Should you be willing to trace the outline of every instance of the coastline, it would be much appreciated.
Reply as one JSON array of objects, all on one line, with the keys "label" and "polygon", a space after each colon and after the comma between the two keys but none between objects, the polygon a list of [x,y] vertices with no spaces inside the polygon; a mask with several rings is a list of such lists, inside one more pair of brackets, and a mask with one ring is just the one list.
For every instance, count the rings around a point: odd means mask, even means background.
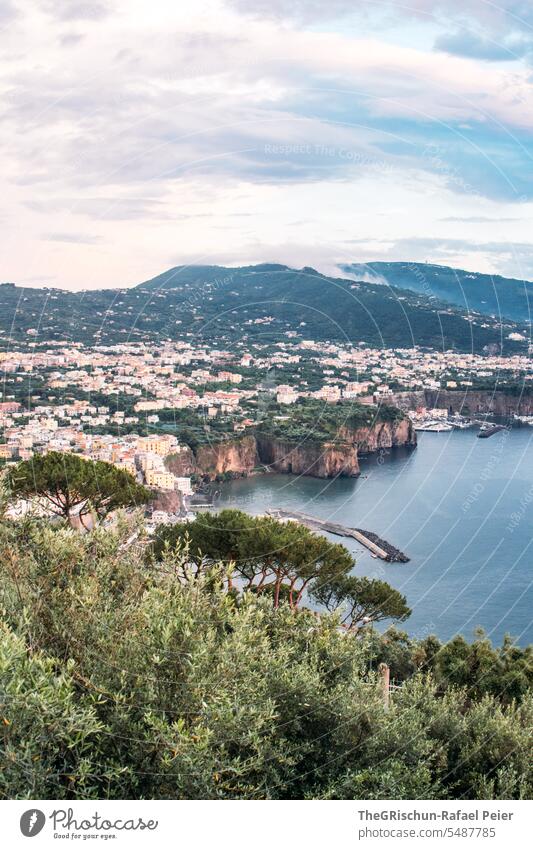
[{"label": "coastline", "polygon": [[[521,506],[528,491],[533,470],[533,428],[517,428],[485,440],[477,439],[475,431],[457,431],[443,434],[421,433],[417,450],[399,449],[386,454],[370,455],[362,461],[362,476],[355,478],[318,479],[308,476],[261,472],[221,484],[216,509],[234,508],[255,514],[277,507],[302,511],[322,519],[354,527],[370,528],[410,556],[410,564],[395,564],[373,559],[356,541],[343,540],[356,559],[356,574],[382,578],[406,594],[414,613],[402,628],[412,635],[434,631],[445,640],[460,632],[471,639],[477,625],[485,628],[493,640],[500,643],[508,632],[522,645],[532,642],[530,573],[527,525],[532,505]],[[521,521],[512,523],[515,512]],[[335,543],[339,538],[326,534]]]}]

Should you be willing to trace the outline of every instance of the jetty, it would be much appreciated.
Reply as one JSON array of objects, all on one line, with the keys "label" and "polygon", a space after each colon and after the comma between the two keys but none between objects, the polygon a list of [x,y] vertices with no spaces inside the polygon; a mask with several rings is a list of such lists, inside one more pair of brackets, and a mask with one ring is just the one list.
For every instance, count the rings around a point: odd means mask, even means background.
[{"label": "jetty", "polygon": [[493,435],[504,430],[508,430],[508,428],[504,425],[493,424],[495,425],[486,425],[482,426],[482,427],[477,435],[478,438],[488,438]]},{"label": "jetty", "polygon": [[366,548],[375,556],[388,562],[396,562],[405,563],[409,562],[409,558],[398,549],[372,532],[357,528],[352,528],[327,520],[323,520],[300,511],[293,510],[289,511],[279,508],[266,510],[266,513],[274,518],[296,521],[311,529],[329,533],[339,536],[352,538],[356,540]]}]

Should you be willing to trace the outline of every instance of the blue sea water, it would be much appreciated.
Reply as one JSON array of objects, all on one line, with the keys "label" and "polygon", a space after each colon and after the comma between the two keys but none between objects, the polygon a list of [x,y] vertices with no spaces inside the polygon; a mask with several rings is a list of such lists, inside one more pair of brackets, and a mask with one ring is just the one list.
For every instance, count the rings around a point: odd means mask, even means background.
[{"label": "blue sea water", "polygon": [[342,542],[355,554],[357,573],[384,579],[404,593],[414,613],[402,628],[418,638],[434,632],[445,641],[460,632],[470,639],[480,625],[496,644],[509,632],[521,645],[533,642],[533,427],[524,427],[499,433],[487,439],[478,439],[476,429],[443,433],[421,433],[416,450],[399,449],[361,461],[361,478],[325,480],[305,477],[270,474],[236,480],[222,486],[219,506],[240,508],[258,514],[269,508],[299,509],[313,515],[375,532],[411,557],[408,564],[389,564],[373,558],[353,540],[330,537],[336,542]]}]

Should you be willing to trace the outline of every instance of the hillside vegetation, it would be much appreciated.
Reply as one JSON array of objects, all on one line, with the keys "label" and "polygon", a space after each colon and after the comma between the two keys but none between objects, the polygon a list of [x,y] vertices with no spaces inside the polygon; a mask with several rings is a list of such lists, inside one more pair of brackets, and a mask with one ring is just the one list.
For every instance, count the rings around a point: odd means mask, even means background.
[{"label": "hillside vegetation", "polygon": [[374,284],[325,276],[310,268],[298,270],[279,265],[260,265],[241,268],[228,268],[213,266],[189,266],[177,267],[135,288],[78,292],[22,288],[7,284],[0,286],[0,329],[5,343],[44,339],[82,342],[86,344],[175,339],[189,332],[197,340],[225,342],[250,338],[276,342],[287,333],[296,334],[296,338],[345,342],[363,342],[376,347],[410,347],[417,345],[438,349],[509,351],[525,349],[525,344],[507,339],[510,332],[525,330],[521,325],[474,316],[426,296],[404,290],[398,291]]},{"label": "hillside vegetation", "polygon": [[519,322],[530,322],[533,316],[533,282],[504,277],[499,275],[477,273],[430,263],[372,262],[367,264],[345,264],[341,267],[343,271],[357,278],[382,280],[394,287],[419,293],[427,297],[432,297],[464,309]]},{"label": "hillside vegetation", "polygon": [[361,428],[370,428],[380,423],[386,422],[397,423],[405,417],[402,411],[388,404],[372,405],[364,405],[353,401],[327,404],[311,399],[303,399],[293,405],[285,407],[282,415],[264,417],[256,429],[260,436],[270,436],[294,442],[342,442],[346,439],[345,430],[355,430]]},{"label": "hillside vegetation", "polygon": [[[129,520],[81,535],[62,525],[30,520],[17,523],[0,520],[0,793],[3,798],[113,799],[136,798],[188,799],[417,798],[530,799],[533,789],[530,753],[532,740],[531,653],[507,643],[497,651],[482,636],[471,646],[460,638],[443,647],[434,637],[412,641],[398,632],[348,631],[340,625],[340,613],[321,615],[281,600],[276,608],[269,595],[227,589],[227,569],[213,561],[200,573],[188,571],[186,551],[167,548],[161,561],[149,559]],[[396,685],[386,710],[375,670],[381,661],[388,662]]]}]

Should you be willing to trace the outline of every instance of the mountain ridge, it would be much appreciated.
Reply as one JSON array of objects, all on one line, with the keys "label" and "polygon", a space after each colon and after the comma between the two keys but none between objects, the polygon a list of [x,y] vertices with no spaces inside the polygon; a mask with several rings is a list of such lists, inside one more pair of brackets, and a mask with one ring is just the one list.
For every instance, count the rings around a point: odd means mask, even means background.
[{"label": "mountain ridge", "polygon": [[525,279],[510,278],[500,275],[469,271],[449,266],[432,263],[374,261],[369,263],[344,263],[338,266],[344,273],[348,273],[355,279],[362,275],[370,282],[373,275],[376,279],[376,283],[382,282],[394,287],[405,289],[439,299],[463,309],[472,310],[496,317],[500,316],[519,322],[530,322],[533,315],[533,282]]},{"label": "mountain ridge", "polygon": [[8,284],[0,285],[0,328],[4,342],[41,339],[78,341],[88,344],[111,344],[142,339],[162,342],[182,337],[184,333],[207,342],[224,339],[228,343],[246,338],[276,341],[285,337],[366,344],[376,347],[421,347],[491,352],[521,350],[527,347],[528,327],[509,320],[501,321],[452,306],[434,296],[346,277],[327,276],[310,267],[295,269],[283,264],[264,263],[250,266],[186,265],[176,266],[132,288],[98,289],[75,292],[52,288],[35,289]]}]

